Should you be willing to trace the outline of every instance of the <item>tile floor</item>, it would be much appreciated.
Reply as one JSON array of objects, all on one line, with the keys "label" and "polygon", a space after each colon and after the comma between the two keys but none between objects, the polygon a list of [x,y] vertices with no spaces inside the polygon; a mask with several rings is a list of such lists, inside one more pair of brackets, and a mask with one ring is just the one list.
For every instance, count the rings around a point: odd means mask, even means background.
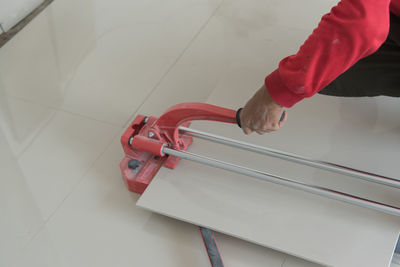
[{"label": "tile floor", "polygon": [[[118,164],[123,155],[118,138],[136,112],[157,115],[169,106],[182,101],[204,101],[216,86],[230,86],[220,83],[220,77],[236,71],[241,62],[254,63],[255,77],[264,75],[260,70],[270,71],[279,58],[293,52],[317,23],[321,14],[328,11],[335,1],[331,0],[307,0],[307,12],[297,12],[304,3],[290,0],[171,0],[97,1],[59,0],[54,2],[0,50],[0,267],[49,266],[140,266],[210,266],[195,226],[144,211],[135,206],[138,196],[127,191],[120,177]],[[217,237],[227,266],[316,266],[311,263],[217,233]],[[269,47],[284,47],[271,58],[271,64],[267,65],[252,54],[236,54],[240,45],[262,47],[266,42]],[[208,52],[215,53],[215,60],[204,61],[201,55]],[[217,35],[223,35],[222,41],[213,43],[208,42]],[[218,56],[222,53],[232,56],[222,62]],[[250,86],[255,87],[261,81],[255,80]],[[235,43],[228,47],[225,43]]]}]

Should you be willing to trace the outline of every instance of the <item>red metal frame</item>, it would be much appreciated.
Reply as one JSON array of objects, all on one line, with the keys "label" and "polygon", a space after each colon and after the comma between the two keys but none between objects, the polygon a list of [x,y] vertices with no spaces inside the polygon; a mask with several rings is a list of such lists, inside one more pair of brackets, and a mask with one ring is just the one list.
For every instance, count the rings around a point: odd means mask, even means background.
[{"label": "red metal frame", "polygon": [[[199,120],[204,120],[217,121],[229,123],[236,123],[236,111],[204,103],[182,103],[169,108],[165,113],[158,118],[154,117],[146,117],[142,115],[137,115],[121,137],[121,143],[125,153],[125,156],[120,164],[122,174],[130,191],[142,194],[146,188],[163,164],[167,167],[172,169],[177,165],[179,158],[171,156],[167,156],[162,153],[163,146],[167,146],[173,148],[185,151],[192,141],[191,137],[179,134],[179,126],[190,126],[190,121]],[[136,160],[140,165],[135,169],[131,169],[128,165],[130,160]]]}]

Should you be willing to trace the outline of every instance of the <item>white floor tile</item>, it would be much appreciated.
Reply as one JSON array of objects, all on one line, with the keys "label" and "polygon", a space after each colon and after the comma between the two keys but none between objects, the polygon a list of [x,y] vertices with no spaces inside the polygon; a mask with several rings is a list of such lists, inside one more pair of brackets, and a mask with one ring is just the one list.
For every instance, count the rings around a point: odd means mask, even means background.
[{"label": "white floor tile", "polygon": [[3,266],[12,267],[23,267],[27,266],[38,267],[67,267],[67,265],[64,265],[63,261],[60,255],[57,251],[53,244],[54,244],[46,228],[42,229],[28,245],[20,249],[16,258],[8,262]]},{"label": "white floor tile", "polygon": [[[165,217],[147,212],[135,206],[138,196],[129,192],[122,179],[118,165],[123,155],[118,137],[113,142],[96,162],[77,189],[68,197],[57,212],[46,225],[46,229],[39,234],[19,256],[20,260],[14,266],[22,267],[26,263],[34,259],[30,266],[36,267],[47,266],[73,266],[78,267],[97,266],[101,267],[116,266],[120,267],[129,266],[169,266],[173,267],[188,266],[209,266],[208,260],[197,227]],[[43,259],[39,259],[36,254],[43,254]]]},{"label": "white floor tile", "polygon": [[320,265],[313,263],[297,258],[291,256],[287,256],[285,259],[284,264],[283,263],[282,267],[322,267],[322,265]]},{"label": "white floor tile", "polygon": [[[331,0],[307,0],[308,9],[304,9],[304,3],[295,1],[261,0],[143,0],[127,1],[59,0],[54,2],[31,23],[0,50],[0,267],[130,266],[210,266],[197,227],[145,211],[135,206],[138,196],[128,192],[122,180],[118,164],[123,156],[118,130],[136,110],[147,115],[158,115],[173,104],[190,101],[205,101],[213,90],[220,88],[241,87],[245,91],[257,89],[265,75],[274,68],[282,57],[295,52],[321,18],[310,13],[323,14],[337,1]],[[215,234],[226,266],[297,266],[312,267],[317,266],[287,255],[220,234]],[[232,108],[243,103],[232,98]],[[225,97],[230,99],[231,95],[224,90]]]},{"label": "white floor tile", "polygon": [[[134,13],[128,16],[132,19],[123,21],[96,40],[96,44],[82,61],[76,74],[66,89],[65,102],[61,108],[113,123],[123,124],[135,110],[137,105],[141,103],[168,70],[215,9],[219,1],[188,3],[184,1],[174,1],[168,4],[157,1],[159,6],[153,6],[152,15],[147,17],[147,21],[155,21],[151,23],[137,23]],[[156,16],[162,12],[161,18]]]},{"label": "white floor tile", "polygon": [[[43,224],[44,220],[30,189],[26,181],[20,166],[17,161],[18,157],[30,144],[46,125],[49,120],[54,116],[55,111],[41,106],[2,95],[0,98],[0,215],[0,266],[8,266],[4,263],[15,257],[17,252],[26,245]],[[0,85],[0,91],[4,88]]]},{"label": "white floor tile", "polygon": [[57,1],[51,5],[0,51],[0,77],[3,81],[6,94],[110,123],[122,126],[173,64],[213,13],[221,1],[220,0],[202,1],[193,0],[189,1],[177,0],[166,2],[157,0],[147,1],[100,1],[95,3],[91,0],[83,1]]},{"label": "white floor tile", "polygon": [[296,1],[286,0],[282,1],[276,0],[252,0],[251,2],[244,0],[231,0],[224,2],[224,7],[221,13],[225,23],[236,29],[238,33],[245,34],[249,32],[272,28],[286,28],[308,30],[316,27],[319,22],[322,15],[329,12],[330,10],[340,0],[318,0]]},{"label": "white floor tile", "polygon": [[61,104],[62,100],[62,82],[60,70],[58,66],[57,59],[55,55],[56,49],[53,42],[51,24],[48,19],[47,12],[45,11],[37,17],[4,46],[0,50],[0,75],[1,89],[0,94],[4,94],[47,105],[57,106]]},{"label": "white floor tile", "polygon": [[36,204],[41,211],[43,218],[47,219],[48,217],[68,194],[102,152],[115,135],[117,128],[109,125],[59,111],[20,157],[18,162],[27,184],[34,198]]},{"label": "white floor tile", "polygon": [[23,248],[40,228],[43,225],[44,221],[40,211],[35,203],[35,199],[16,160],[13,152],[7,142],[6,136],[4,135],[2,130],[0,130],[0,266],[7,266],[10,261],[17,257],[18,252]]},{"label": "white floor tile", "polygon": [[[0,99],[0,128],[9,147],[10,147],[12,155],[16,157],[25,149],[46,124],[54,115],[55,111],[40,105],[14,98],[5,96],[1,96]],[[0,83],[0,92],[2,87]]]},{"label": "white floor tile", "polygon": [[214,233],[217,244],[222,258],[225,266],[234,267],[282,267],[286,254],[260,246],[226,235],[218,233]]}]

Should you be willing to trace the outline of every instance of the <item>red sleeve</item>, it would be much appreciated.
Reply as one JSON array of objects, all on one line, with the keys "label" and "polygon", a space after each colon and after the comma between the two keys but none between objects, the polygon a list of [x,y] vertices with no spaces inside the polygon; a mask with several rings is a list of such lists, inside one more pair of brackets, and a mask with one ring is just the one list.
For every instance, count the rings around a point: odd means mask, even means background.
[{"label": "red sleeve", "polygon": [[278,103],[286,107],[290,107],[305,98],[310,97],[325,87],[359,60],[375,52],[386,39],[389,29],[389,20],[390,14],[389,10],[390,0],[343,0],[333,8],[329,14],[324,15],[318,26],[300,48],[297,54],[284,58],[280,63],[278,69],[265,78],[265,84],[272,98]]}]

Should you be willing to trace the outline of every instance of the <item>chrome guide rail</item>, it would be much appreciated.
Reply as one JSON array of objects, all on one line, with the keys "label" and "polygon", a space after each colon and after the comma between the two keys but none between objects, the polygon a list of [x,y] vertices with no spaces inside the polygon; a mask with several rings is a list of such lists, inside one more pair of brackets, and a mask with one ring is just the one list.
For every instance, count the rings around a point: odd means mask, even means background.
[{"label": "chrome guide rail", "polygon": [[362,207],[371,209],[392,215],[400,217],[400,208],[388,205],[341,192],[322,187],[299,182],[275,175],[241,166],[225,162],[211,158],[195,154],[189,152],[172,149],[167,147],[163,147],[163,153],[170,155],[175,156],[192,161],[223,169],[229,171],[245,175],[266,181],[296,189],[315,194],[321,196],[344,202]]},{"label": "chrome guide rail", "polygon": [[376,183],[400,189],[400,180],[366,172],[359,170],[323,161],[315,160],[297,155],[252,144],[217,135],[181,126],[178,129],[184,134],[195,137],[222,144],[257,153],[274,157],[293,162],[341,174]]}]

